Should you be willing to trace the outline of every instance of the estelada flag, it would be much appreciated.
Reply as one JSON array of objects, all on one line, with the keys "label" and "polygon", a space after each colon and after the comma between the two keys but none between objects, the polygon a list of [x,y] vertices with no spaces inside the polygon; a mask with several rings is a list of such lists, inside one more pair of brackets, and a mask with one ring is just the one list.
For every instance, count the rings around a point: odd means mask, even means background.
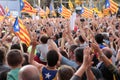
[{"label": "estelada flag", "polygon": [[37,10],[32,7],[26,0],[20,0],[20,8],[21,12],[23,12],[31,14],[36,14]]},{"label": "estelada flag", "polygon": [[27,29],[23,24],[21,20],[17,17],[14,23],[13,28],[15,34],[20,38],[21,42],[25,43],[28,47],[29,46],[31,41],[30,38],[30,37],[29,33]]},{"label": "estelada flag", "polygon": [[72,12],[64,6],[61,4],[58,10],[58,13],[65,18],[70,18]]}]

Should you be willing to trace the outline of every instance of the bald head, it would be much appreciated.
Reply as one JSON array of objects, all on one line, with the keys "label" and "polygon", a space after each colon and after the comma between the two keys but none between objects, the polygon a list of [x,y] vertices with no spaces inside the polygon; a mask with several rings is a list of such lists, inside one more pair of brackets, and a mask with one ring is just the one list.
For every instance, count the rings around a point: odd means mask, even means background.
[{"label": "bald head", "polygon": [[35,66],[31,65],[27,65],[23,67],[22,67],[19,72],[19,80],[40,80],[40,76],[38,75],[40,75],[38,70]]},{"label": "bald head", "polygon": [[103,53],[107,56],[106,57],[110,59],[112,56],[112,50],[110,48],[106,47],[102,49]]}]

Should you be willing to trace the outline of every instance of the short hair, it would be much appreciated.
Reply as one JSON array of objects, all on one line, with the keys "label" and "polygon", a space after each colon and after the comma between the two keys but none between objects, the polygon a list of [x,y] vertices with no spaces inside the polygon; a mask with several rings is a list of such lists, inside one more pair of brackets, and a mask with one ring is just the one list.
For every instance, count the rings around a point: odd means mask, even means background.
[{"label": "short hair", "polygon": [[81,64],[83,61],[83,52],[84,48],[80,47],[76,48],[74,52],[76,61],[80,62]]},{"label": "short hair", "polygon": [[12,67],[17,66],[21,64],[22,64],[23,58],[21,51],[16,49],[14,49],[10,50],[7,54],[7,59],[8,65]]},{"label": "short hair", "polygon": [[81,35],[79,37],[79,41],[83,43],[85,42],[85,41]]},{"label": "short hair", "polygon": [[112,50],[109,48],[106,47],[102,49],[102,51],[109,60],[112,56]]},{"label": "short hair", "polygon": [[47,54],[47,62],[48,66],[52,67],[56,65],[59,59],[59,56],[56,50],[49,50]]},{"label": "short hair", "polygon": [[5,59],[5,52],[3,48],[1,46],[0,49],[0,63],[3,63]]},{"label": "short hair", "polygon": [[16,49],[21,50],[20,44],[13,44],[12,46],[11,44],[11,49]]},{"label": "short hair", "polygon": [[78,46],[73,44],[73,46],[72,44],[69,48],[69,52],[74,52],[74,51]]},{"label": "short hair", "polygon": [[95,37],[96,42],[99,44],[103,43],[104,36],[101,34],[97,34]]},{"label": "short hair", "polygon": [[72,67],[66,65],[62,65],[62,66],[58,68],[58,76],[59,80],[70,80],[70,79],[73,75],[75,71],[74,70]]},{"label": "short hair", "polygon": [[60,50],[61,55],[67,58],[68,58],[68,54],[63,50]]},{"label": "short hair", "polygon": [[46,44],[49,38],[47,36],[43,35],[40,39],[40,41],[44,44]]},{"label": "short hair", "polygon": [[28,48],[26,44],[24,43],[22,43],[22,45],[24,53],[27,53]]},{"label": "short hair", "polygon": [[23,54],[24,60],[22,66],[28,65],[29,63],[28,59],[29,61],[29,55],[26,53]]}]

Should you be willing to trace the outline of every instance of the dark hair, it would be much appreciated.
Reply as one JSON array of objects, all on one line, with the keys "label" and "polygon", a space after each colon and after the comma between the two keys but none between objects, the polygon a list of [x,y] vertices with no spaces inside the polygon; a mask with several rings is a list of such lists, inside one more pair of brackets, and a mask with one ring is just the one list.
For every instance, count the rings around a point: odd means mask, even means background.
[{"label": "dark hair", "polygon": [[103,36],[102,34],[97,34],[95,37],[95,39],[98,44],[102,44],[103,42],[104,37]]},{"label": "dark hair", "polygon": [[83,61],[83,52],[84,48],[79,48],[81,47],[77,48],[76,48],[74,52],[75,53],[75,57],[76,61],[78,61],[80,63],[84,62]]},{"label": "dark hair", "polygon": [[22,65],[23,66],[30,64],[29,63],[28,59],[29,61],[29,55],[25,53],[23,54],[24,60],[24,61]]},{"label": "dark hair", "polygon": [[79,37],[79,41],[83,43],[86,41],[82,38],[81,34]]},{"label": "dark hair", "polygon": [[0,63],[3,63],[5,59],[5,52],[1,47],[0,49]]},{"label": "dark hair", "polygon": [[7,55],[7,59],[8,65],[13,66],[13,67],[16,66],[20,65],[22,63],[23,59],[22,53],[18,50],[17,49],[13,49],[9,51]]},{"label": "dark hair", "polygon": [[59,55],[58,55],[57,51],[53,50],[49,50],[51,51],[48,51],[47,56],[47,60],[48,66],[52,67],[56,65],[59,59]]},{"label": "dark hair", "polygon": [[68,55],[67,54],[64,50],[60,50],[60,52],[62,55],[63,56],[67,58],[68,58]]},{"label": "dark hair", "polygon": [[22,45],[24,53],[27,53],[27,49],[28,49],[27,45],[24,43],[22,43]]},{"label": "dark hair", "polygon": [[48,37],[43,35],[40,40],[43,44],[46,44],[49,38]]},{"label": "dark hair", "polygon": [[55,34],[56,41],[57,40],[59,39],[59,35],[57,34]]},{"label": "dark hair", "polygon": [[71,45],[69,48],[69,52],[74,52],[74,50],[79,46],[75,45]]},{"label": "dark hair", "polygon": [[20,44],[13,44],[12,46],[11,44],[11,49],[16,49],[21,50]]}]

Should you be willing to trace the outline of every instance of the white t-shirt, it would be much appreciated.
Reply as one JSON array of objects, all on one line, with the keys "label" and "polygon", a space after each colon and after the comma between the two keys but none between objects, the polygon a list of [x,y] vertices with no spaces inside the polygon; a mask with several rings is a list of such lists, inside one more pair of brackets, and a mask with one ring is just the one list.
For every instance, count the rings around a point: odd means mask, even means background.
[{"label": "white t-shirt", "polygon": [[37,45],[36,49],[38,54],[39,52],[41,54],[39,58],[40,58],[41,61],[46,62],[47,61],[46,58],[48,51],[48,44],[41,44]]}]

